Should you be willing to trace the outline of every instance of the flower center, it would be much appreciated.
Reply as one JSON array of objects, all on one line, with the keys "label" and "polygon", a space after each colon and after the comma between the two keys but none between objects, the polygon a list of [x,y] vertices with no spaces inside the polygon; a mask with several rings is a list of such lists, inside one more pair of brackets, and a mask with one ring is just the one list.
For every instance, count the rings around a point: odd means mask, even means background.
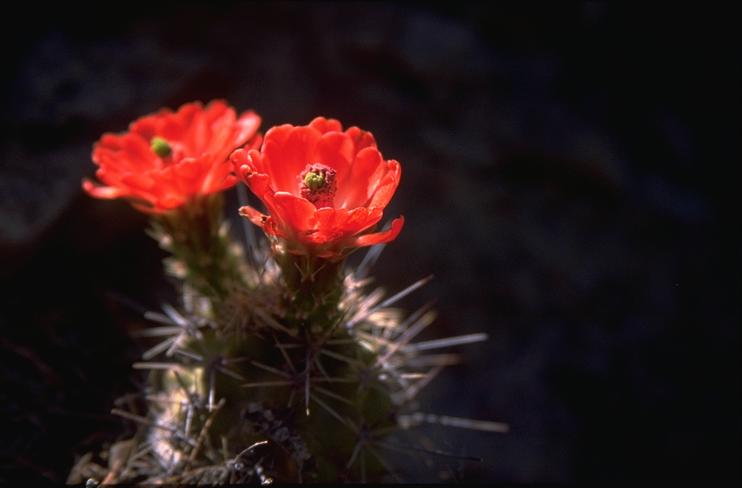
[{"label": "flower center", "polygon": [[172,154],[172,149],[170,145],[166,139],[156,136],[151,139],[151,148],[154,153],[159,157],[164,158]]},{"label": "flower center", "polygon": [[314,163],[306,166],[306,167],[299,176],[300,182],[300,192],[302,197],[308,200],[318,208],[334,206],[333,201],[336,190],[336,171],[325,165],[318,163]]}]

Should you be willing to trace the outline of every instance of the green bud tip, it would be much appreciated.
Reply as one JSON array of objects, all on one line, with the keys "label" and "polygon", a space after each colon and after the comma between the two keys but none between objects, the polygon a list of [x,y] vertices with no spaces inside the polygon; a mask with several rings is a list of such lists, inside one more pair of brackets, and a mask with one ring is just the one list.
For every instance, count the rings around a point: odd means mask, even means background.
[{"label": "green bud tip", "polygon": [[168,156],[172,153],[172,149],[168,142],[163,138],[157,136],[152,138],[151,143],[151,147],[154,153],[159,157],[164,158]]}]

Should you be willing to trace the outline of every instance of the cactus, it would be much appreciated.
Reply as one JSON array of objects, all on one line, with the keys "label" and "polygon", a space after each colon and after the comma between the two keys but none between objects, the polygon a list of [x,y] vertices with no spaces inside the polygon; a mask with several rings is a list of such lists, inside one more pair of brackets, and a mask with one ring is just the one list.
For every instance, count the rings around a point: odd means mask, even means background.
[{"label": "cactus", "polygon": [[[145,315],[154,325],[141,333],[152,344],[134,368],[148,371],[147,387],[141,392],[139,408],[111,411],[137,424],[137,434],[103,450],[99,458],[108,462],[105,467],[89,453],[78,462],[70,476],[70,482],[105,483],[196,483],[201,484],[295,482],[382,481],[399,479],[388,455],[398,450],[416,449],[391,443],[388,436],[426,422],[496,432],[507,430],[503,424],[417,413],[414,398],[442,368],[459,360],[454,354],[425,354],[435,349],[481,341],[484,333],[415,343],[411,341],[436,317],[429,304],[407,316],[392,305],[429,281],[425,277],[387,299],[381,289],[368,290],[370,266],[376,261],[384,244],[371,247],[361,264],[354,269],[346,264],[348,241],[340,248],[303,247],[309,252],[297,252],[289,238],[266,231],[269,240],[259,240],[245,219],[245,245],[234,241],[224,218],[222,193],[214,192],[192,196],[174,208],[153,213],[149,233],[170,256],[165,260],[165,270],[179,286],[180,303]],[[312,191],[325,180],[311,179]],[[160,151],[158,157],[170,157],[170,152]],[[247,197],[240,185],[241,201]]]}]

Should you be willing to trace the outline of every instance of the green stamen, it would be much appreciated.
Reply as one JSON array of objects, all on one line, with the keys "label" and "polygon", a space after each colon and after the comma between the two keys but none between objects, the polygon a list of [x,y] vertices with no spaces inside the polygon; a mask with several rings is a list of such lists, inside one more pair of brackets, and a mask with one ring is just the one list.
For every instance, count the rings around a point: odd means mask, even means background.
[{"label": "green stamen", "polygon": [[164,158],[168,156],[172,153],[172,149],[167,140],[163,138],[157,136],[152,138],[151,143],[151,147],[154,153],[159,157]]}]

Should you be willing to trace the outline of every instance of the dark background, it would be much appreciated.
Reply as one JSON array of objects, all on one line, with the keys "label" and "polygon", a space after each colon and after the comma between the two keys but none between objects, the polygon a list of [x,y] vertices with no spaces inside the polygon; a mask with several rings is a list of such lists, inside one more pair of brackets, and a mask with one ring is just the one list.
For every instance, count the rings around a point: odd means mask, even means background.
[{"label": "dark background", "polygon": [[512,432],[503,436],[440,427],[425,430],[442,450],[485,458],[481,464],[439,458],[429,475],[442,471],[461,481],[528,482],[649,481],[740,481],[740,219],[740,10],[730,5],[530,3],[485,5],[480,3],[412,4],[367,3],[147,4],[132,6],[127,2],[58,7],[27,5],[4,19],[0,170],[0,482],[64,481],[75,457],[123,434],[126,424],[106,414],[117,396],[136,390],[139,379],[128,367],[143,350],[127,333],[141,318],[121,301],[129,300],[152,310],[173,296],[160,268],[161,253],[143,231],[147,220],[122,202],[100,202],[81,194],[80,179],[94,172],[89,156],[93,142],[105,131],[120,131],[141,115],[189,101],[225,98],[240,110],[254,108],[264,117],[264,129],[279,123],[303,124],[321,114],[373,131],[385,156],[403,163],[403,180],[386,216],[406,215],[407,225],[376,266],[377,281],[393,292],[432,271],[437,279],[403,304],[410,309],[434,298],[441,316],[425,338],[485,331],[491,340],[462,348],[468,361],[443,373],[421,397],[424,411],[508,422]]}]

